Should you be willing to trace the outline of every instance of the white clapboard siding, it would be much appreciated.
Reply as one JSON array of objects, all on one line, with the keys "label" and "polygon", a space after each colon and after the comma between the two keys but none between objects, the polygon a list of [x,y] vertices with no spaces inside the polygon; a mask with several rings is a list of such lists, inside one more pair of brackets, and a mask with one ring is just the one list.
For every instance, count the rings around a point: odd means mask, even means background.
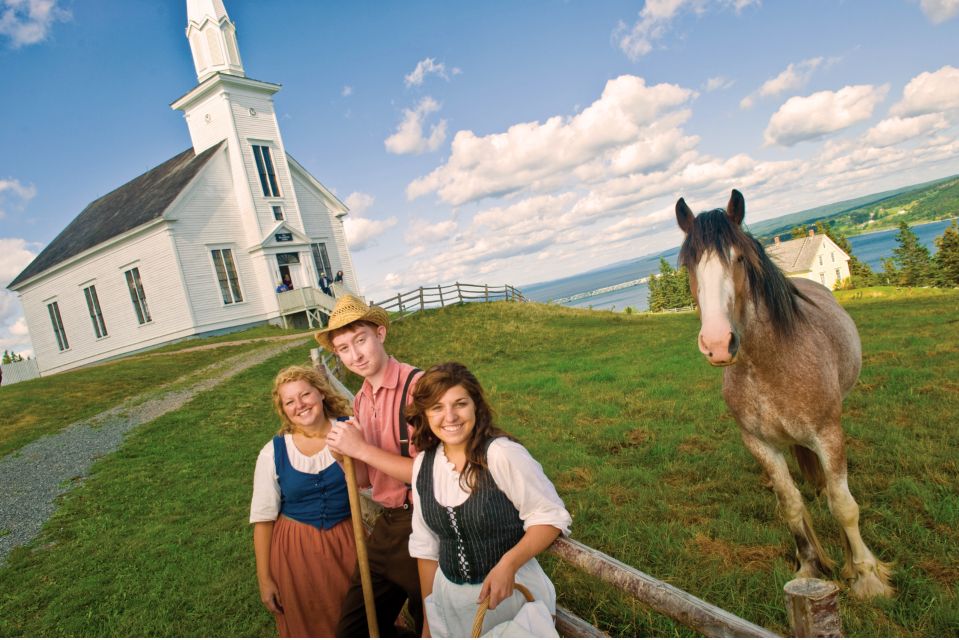
[{"label": "white clapboard siding", "polygon": [[[105,244],[85,258],[63,269],[57,269],[30,286],[21,289],[21,300],[41,374],[52,373],[155,345],[193,333],[191,314],[178,272],[171,237],[165,223],[159,222],[114,244]],[[151,322],[140,325],[128,290],[124,272],[134,267],[139,269],[147,305],[152,318]],[[83,288],[95,284],[107,333],[106,337],[96,339]],[[52,299],[57,301],[70,348],[61,352],[58,348],[47,308]]]},{"label": "white clapboard siding", "polygon": [[[275,300],[270,300],[271,288],[265,294],[261,282],[272,279],[265,272],[260,278],[256,272],[257,265],[249,253],[242,226],[241,213],[234,193],[228,154],[219,152],[206,166],[166,216],[171,218],[180,270],[188,295],[197,333],[230,326],[235,326],[266,319]],[[224,304],[212,257],[212,249],[231,249],[239,278],[243,302]],[[265,271],[265,265],[261,259],[259,268]]]},{"label": "white clapboard siding", "polygon": [[39,377],[39,368],[35,359],[24,360],[1,365],[2,371],[2,386],[6,386]]},{"label": "white clapboard siding", "polygon": [[293,170],[293,179],[305,233],[315,242],[321,242],[325,244],[328,252],[333,273],[328,275],[332,278],[338,270],[343,270],[345,283],[352,291],[358,291],[354,268],[345,241],[341,220],[335,216],[326,197],[313,185],[308,177],[301,175],[299,170]]},{"label": "white clapboard siding", "polygon": [[[285,217],[298,227],[299,223],[295,213],[297,205],[285,151],[276,121],[272,100],[259,96],[240,94],[232,97],[233,117],[240,146],[240,152],[248,178],[248,187],[253,197],[261,237],[267,233],[276,223],[271,207],[276,204],[283,207]],[[254,143],[269,146],[280,193],[279,197],[264,197],[252,149]],[[250,108],[254,109],[256,115],[250,115]]]}]

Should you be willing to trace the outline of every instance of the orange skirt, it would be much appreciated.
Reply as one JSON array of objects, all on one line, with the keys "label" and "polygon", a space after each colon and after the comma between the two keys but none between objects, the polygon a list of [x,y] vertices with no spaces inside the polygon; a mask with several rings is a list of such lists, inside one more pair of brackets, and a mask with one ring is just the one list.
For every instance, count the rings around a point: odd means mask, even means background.
[{"label": "orange skirt", "polygon": [[356,566],[356,552],[351,520],[345,519],[330,529],[324,530],[281,516],[275,522],[271,544],[270,569],[278,590],[283,613],[275,616],[280,637],[334,637],[342,605]]}]

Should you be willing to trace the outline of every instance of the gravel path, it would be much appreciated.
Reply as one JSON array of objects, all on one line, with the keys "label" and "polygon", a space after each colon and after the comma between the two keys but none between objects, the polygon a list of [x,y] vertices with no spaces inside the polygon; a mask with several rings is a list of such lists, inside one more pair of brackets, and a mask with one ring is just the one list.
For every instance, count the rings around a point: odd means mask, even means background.
[{"label": "gravel path", "polygon": [[[72,424],[62,431],[36,440],[0,460],[0,566],[4,563],[11,550],[33,540],[56,509],[55,499],[74,488],[88,473],[95,460],[116,450],[130,430],[180,408],[200,393],[216,386],[241,372],[291,348],[290,343],[282,342],[231,357],[197,371],[161,387],[132,398],[123,404],[86,420]],[[186,378],[199,376],[199,381],[184,388],[178,388]]]}]

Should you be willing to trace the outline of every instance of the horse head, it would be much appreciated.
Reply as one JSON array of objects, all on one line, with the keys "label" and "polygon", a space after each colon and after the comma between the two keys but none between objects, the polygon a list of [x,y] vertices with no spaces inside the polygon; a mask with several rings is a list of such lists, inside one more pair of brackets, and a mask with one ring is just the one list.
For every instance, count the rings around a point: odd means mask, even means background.
[{"label": "horse head", "polygon": [[741,344],[744,300],[748,297],[749,277],[747,265],[756,261],[755,242],[740,229],[745,213],[745,203],[741,192],[733,190],[726,209],[714,209],[695,216],[682,197],[676,204],[677,223],[686,235],[679,256],[680,263],[686,267],[689,275],[689,285],[701,318],[701,328],[698,339],[699,349],[713,366],[728,366],[735,363]]}]

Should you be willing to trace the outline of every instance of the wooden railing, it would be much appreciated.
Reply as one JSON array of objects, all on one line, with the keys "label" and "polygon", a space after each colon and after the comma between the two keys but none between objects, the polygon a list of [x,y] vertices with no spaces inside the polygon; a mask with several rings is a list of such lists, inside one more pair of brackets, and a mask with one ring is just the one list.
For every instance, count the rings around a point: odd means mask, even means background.
[{"label": "wooden railing", "polygon": [[422,309],[441,307],[469,302],[515,301],[524,302],[528,301],[521,291],[509,284],[498,286],[457,283],[446,285],[438,285],[434,287],[423,287],[385,299],[375,304],[390,312],[404,316]]},{"label": "wooden railing", "polygon": [[[548,548],[547,552],[635,598],[651,609],[682,624],[703,636],[716,637],[779,637],[775,633],[704,601],[668,583],[657,579],[571,538],[560,537]],[[828,582],[816,580],[793,580],[785,586],[788,620],[796,637],[836,637],[839,633],[838,616],[835,612],[835,589],[830,589]],[[608,637],[602,632],[570,611],[557,606],[556,630],[564,637]],[[345,397],[352,399],[353,395],[337,377],[339,362],[333,355],[318,349],[313,349],[311,355],[314,365],[325,372],[331,382]],[[381,510],[367,492],[363,496],[363,517],[370,528]],[[814,594],[797,593],[796,582],[815,582],[816,590],[807,585],[800,591],[809,590]],[[828,591],[827,598],[821,595],[822,588]]]}]

